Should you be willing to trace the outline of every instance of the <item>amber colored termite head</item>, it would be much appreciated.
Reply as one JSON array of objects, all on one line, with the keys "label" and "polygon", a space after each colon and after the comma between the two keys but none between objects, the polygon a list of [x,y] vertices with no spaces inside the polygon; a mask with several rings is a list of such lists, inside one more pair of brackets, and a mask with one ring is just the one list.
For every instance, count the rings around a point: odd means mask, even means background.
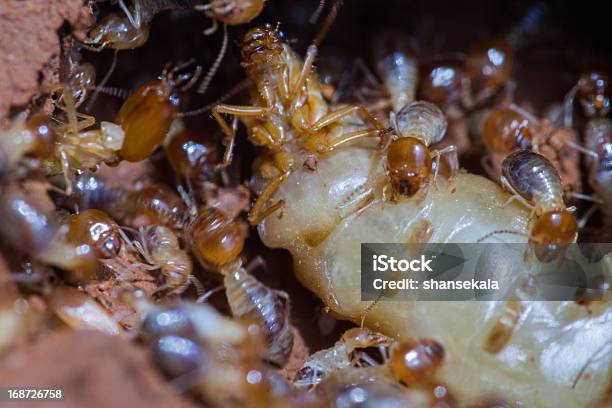
[{"label": "amber colored termite head", "polygon": [[596,72],[589,72],[582,75],[578,83],[579,100],[587,116],[591,117],[596,116],[604,116],[611,110],[611,101],[608,92],[609,80],[606,75]]},{"label": "amber colored termite head", "polygon": [[133,49],[142,46],[147,40],[149,36],[149,29],[147,25],[143,25],[139,28],[135,28],[126,16],[118,13],[112,13],[107,16],[96,25],[88,34],[84,42],[91,45],[103,48],[107,46],[114,49],[119,50]]},{"label": "amber colored termite head", "polygon": [[511,152],[516,149],[525,149],[531,146],[532,139],[535,133],[533,127],[525,117],[515,110],[506,108],[502,108],[493,111],[488,116],[483,126],[483,139],[486,146],[494,153],[506,154]]},{"label": "amber colored termite head", "polygon": [[229,263],[235,260],[242,252],[247,234],[247,228],[245,224],[236,220],[230,220],[223,213],[218,210],[209,208],[202,211],[189,227],[190,234],[190,238],[192,249],[200,261],[207,265],[214,267],[218,267]]},{"label": "amber colored termite head", "polygon": [[166,156],[176,175],[180,177],[184,177],[196,183],[213,177],[214,173],[214,166],[218,163],[219,159],[216,147],[204,134],[188,130],[183,130],[173,136],[171,140],[165,145]]},{"label": "amber colored termite head", "polygon": [[387,150],[387,171],[394,193],[397,195],[408,197],[414,196],[428,181],[431,173],[432,161],[428,147],[420,140],[414,137],[402,137],[391,142]]},{"label": "amber colored termite head", "polygon": [[263,27],[257,27],[250,30],[246,33],[240,45],[242,58],[242,62],[243,66],[251,66],[257,64],[266,64],[275,63],[283,49],[284,37],[278,26],[273,28],[271,24],[267,24]]},{"label": "amber colored termite head", "polygon": [[55,144],[57,137],[52,126],[50,124],[51,120],[50,116],[43,113],[36,113],[28,118],[26,122],[27,129],[31,131],[36,141],[30,153],[34,157],[42,159],[49,157],[53,153]]},{"label": "amber colored termite head", "polygon": [[119,231],[119,226],[105,213],[99,210],[94,209],[90,209],[74,215],[69,218],[68,227],[68,240],[76,244],[86,244],[91,246],[94,250],[96,257],[101,258],[110,259],[117,255],[121,247],[122,243]]},{"label": "amber colored termite head", "polygon": [[392,374],[398,380],[409,386],[414,384],[428,381],[432,375],[443,362],[445,353],[443,348],[437,341],[430,339],[424,339],[417,341],[407,341],[401,344],[393,351],[390,362]]},{"label": "amber colored termite head", "polygon": [[531,231],[530,243],[538,244],[563,244],[572,243],[575,239],[578,227],[575,217],[572,213],[566,210],[558,210],[554,211],[549,211],[542,214],[536,219]]},{"label": "amber colored termite head", "polygon": [[464,89],[464,85],[469,83],[469,79],[461,64],[457,61],[440,61],[428,66],[424,67],[422,78],[419,82],[419,92],[422,98],[438,105],[447,105],[460,100]]},{"label": "amber colored termite head", "polygon": [[209,4],[207,15],[225,24],[232,25],[237,25],[246,23],[257,17],[263,9],[265,0],[212,0]]},{"label": "amber colored termite head", "polygon": [[467,57],[466,64],[467,71],[473,86],[479,90],[500,88],[507,82],[511,75],[514,61],[514,54],[510,44],[502,40],[490,40],[479,43],[475,46]]},{"label": "amber colored termite head", "polygon": [[120,154],[122,159],[132,162],[138,162],[149,156],[163,141],[169,129],[173,119],[178,112],[179,98],[173,91],[173,85],[164,78],[146,83],[136,90],[125,102],[118,113],[115,122],[123,127],[125,138]]}]

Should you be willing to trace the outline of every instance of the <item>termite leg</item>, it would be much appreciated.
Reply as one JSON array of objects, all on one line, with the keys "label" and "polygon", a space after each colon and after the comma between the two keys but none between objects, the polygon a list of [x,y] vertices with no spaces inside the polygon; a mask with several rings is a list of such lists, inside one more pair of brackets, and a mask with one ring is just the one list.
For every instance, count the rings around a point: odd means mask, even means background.
[{"label": "termite leg", "polygon": [[436,157],[436,167],[434,173],[434,185],[436,185],[436,180],[439,172],[441,156],[446,154],[449,158],[449,162],[451,165],[451,174],[449,178],[451,178],[455,175],[458,170],[459,165],[458,164],[457,148],[453,145],[450,145],[440,150],[433,150],[432,154],[433,153]]},{"label": "termite leg", "polygon": [[317,47],[315,44],[311,44],[308,48],[300,74],[296,82],[291,89],[289,99],[293,101],[293,100],[298,94],[306,79],[311,72],[313,63],[317,53]]},{"label": "termite leg", "polygon": [[379,131],[375,129],[366,129],[368,130],[356,131],[347,133],[335,139],[327,148],[328,151],[331,151],[344,144],[356,140],[364,138],[372,137],[376,137],[379,135]]},{"label": "termite leg", "polygon": [[226,166],[230,164],[233,152],[234,142],[236,134],[235,130],[231,128],[223,117],[222,114],[232,115],[236,117],[244,117],[261,116],[267,114],[269,110],[266,108],[251,106],[239,106],[222,104],[213,107],[211,111],[213,116],[228,139],[228,147],[224,155],[224,159],[223,163]]},{"label": "termite leg", "polygon": [[[284,181],[288,178],[290,171],[286,171],[270,181],[257,199],[250,212],[248,217],[249,221],[252,225],[257,225],[264,218],[272,212],[266,211],[265,213],[262,211],[264,206]],[[280,209],[284,204],[284,202],[280,201],[269,208]]]},{"label": "termite leg", "polygon": [[539,125],[540,121],[537,117],[530,112],[519,106],[513,103],[508,107],[512,110],[518,113],[527,118],[527,120],[531,122],[536,125]]},{"label": "termite leg", "polygon": [[340,120],[345,117],[354,113],[359,112],[365,120],[374,126],[380,134],[384,133],[385,129],[378,121],[363,105],[351,104],[339,109],[324,116],[312,125],[310,129],[305,129],[308,131],[316,132],[329,125]]},{"label": "termite leg", "polygon": [[253,226],[257,225],[266,218],[278,210],[283,208],[285,204],[284,200],[280,200],[275,203],[266,209],[258,213],[253,215],[249,214],[249,221]]},{"label": "termite leg", "polygon": [[261,268],[265,270],[267,269],[267,265],[265,259],[261,256],[259,255],[254,258],[247,264],[245,268],[247,272],[247,273],[252,274],[253,271],[259,268]]},{"label": "termite leg", "polygon": [[563,106],[563,110],[564,126],[567,127],[573,127],[573,115],[574,99],[579,89],[579,85],[577,82],[567,94],[564,98]]},{"label": "termite leg", "polygon": [[65,190],[65,196],[71,196],[73,191],[72,182],[70,178],[70,168],[69,159],[66,152],[64,148],[60,148],[60,161],[62,169],[64,179],[66,187]]},{"label": "termite leg", "polygon": [[209,36],[215,33],[218,29],[218,23],[216,19],[214,18],[212,18],[212,26],[207,29],[204,30],[203,33],[205,36]]},{"label": "termite leg", "polygon": [[134,15],[125,4],[123,0],[119,0],[119,5],[122,10],[134,28],[139,29],[141,28],[142,22],[140,8],[140,2],[137,0],[134,3]]},{"label": "termite leg", "polygon": [[595,160],[599,160],[599,156],[598,156],[597,152],[594,151],[590,149],[584,147],[572,141],[565,141],[564,144],[571,148],[572,148],[583,154],[595,159]]},{"label": "termite leg", "polygon": [[501,175],[500,182],[503,188],[507,189],[512,195],[501,207],[505,207],[510,204],[513,200],[517,200],[527,207],[533,211],[535,211],[535,207],[532,205],[525,199],[513,188],[505,177]]}]

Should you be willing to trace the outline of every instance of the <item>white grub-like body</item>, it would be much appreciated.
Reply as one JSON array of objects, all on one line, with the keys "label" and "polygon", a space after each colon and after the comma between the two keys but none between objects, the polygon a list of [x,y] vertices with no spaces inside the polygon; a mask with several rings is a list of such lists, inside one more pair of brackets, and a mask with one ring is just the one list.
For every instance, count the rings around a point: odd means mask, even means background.
[{"label": "white grub-like body", "polygon": [[[471,243],[495,230],[513,230],[528,233],[529,211],[516,202],[503,206],[510,196],[494,183],[479,176],[460,173],[449,183],[440,178],[429,186],[429,192],[395,203],[383,200],[382,187],[386,181],[383,166],[384,158],[374,147],[351,146],[319,160],[316,172],[299,169],[292,174],[271,200],[285,200],[282,217],[272,214],[259,226],[259,233],[266,246],[288,249],[293,255],[295,272],[301,281],[339,315],[359,323],[364,311],[372,302],[360,302],[360,244],[380,242],[442,242]],[[424,302],[380,302],[369,310],[365,322],[370,328],[399,339],[432,338],[442,344],[447,354],[438,376],[464,404],[476,403],[487,397],[496,396],[525,407],[585,407],[600,402],[610,389],[612,350],[612,305],[609,301],[591,304],[590,310],[573,302],[522,302],[519,315],[507,341],[497,352],[486,351],[484,345],[502,316],[508,316],[508,303],[490,301]],[[485,242],[526,242],[526,237],[500,234],[488,238]]]}]

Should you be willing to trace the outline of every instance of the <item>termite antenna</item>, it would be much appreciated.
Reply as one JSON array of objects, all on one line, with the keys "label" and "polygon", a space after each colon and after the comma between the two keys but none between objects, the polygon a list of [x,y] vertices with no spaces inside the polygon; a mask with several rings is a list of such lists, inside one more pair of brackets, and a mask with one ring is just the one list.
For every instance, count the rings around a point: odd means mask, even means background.
[{"label": "termite antenna", "polygon": [[240,82],[223,95],[218,99],[213,102],[195,110],[180,113],[176,116],[180,118],[184,117],[195,116],[200,114],[208,112],[215,106],[238,94],[246,89],[253,84],[252,83],[251,79],[247,78]]},{"label": "termite antenna", "polygon": [[125,100],[126,99],[130,96],[131,92],[130,90],[124,88],[110,87],[104,87],[99,86],[95,87],[92,87],[92,89],[97,89],[98,92],[113,97]]},{"label": "termite antenna", "polygon": [[197,298],[196,303],[203,303],[205,302],[213,295],[224,290],[226,288],[222,285],[220,285],[216,287],[209,290],[202,294]]},{"label": "termite antenna", "polygon": [[563,103],[563,119],[565,127],[573,127],[573,118],[574,100],[581,84],[576,83],[569,92],[565,95]]},{"label": "termite antenna", "polygon": [[316,24],[322,12],[325,5],[325,0],[320,0],[319,4],[317,8],[313,13],[309,19],[309,23],[314,25],[315,24]]},{"label": "termite antenna", "polygon": [[549,14],[550,10],[549,6],[544,2],[540,1],[529,7],[526,13],[513,27],[506,37],[508,42],[515,48],[517,48],[524,42],[525,38],[533,34],[540,26],[547,15]]},{"label": "termite antenna", "polygon": [[313,41],[314,45],[318,47],[326,36],[331,28],[331,27],[337,16],[339,11],[343,4],[343,0],[336,0],[333,5],[322,26],[319,32]]},{"label": "termite antenna", "polygon": [[213,64],[207,73],[202,82],[196,92],[201,94],[205,93],[213,78],[217,71],[220,66],[226,52],[228,43],[228,37],[227,26],[225,23],[223,26],[223,39],[222,43],[221,48]]},{"label": "termite antenna", "polygon": [[116,66],[118,53],[118,50],[114,50],[113,56],[111,64],[108,71],[98,86],[96,86],[94,91],[92,95],[87,103],[85,107],[85,112],[89,112],[95,101],[96,100],[101,88],[103,88],[110,78]]},{"label": "termite antenna", "polygon": [[368,314],[380,300],[382,296],[382,291],[378,296],[378,298],[370,303],[363,312],[361,317],[360,328],[362,331],[364,328],[365,320]]},{"label": "termite antenna", "polygon": [[511,230],[496,230],[486,234],[476,241],[476,243],[480,243],[485,240],[491,237],[492,236],[500,234],[504,234],[515,235],[530,238],[530,235],[524,233],[519,231]]}]

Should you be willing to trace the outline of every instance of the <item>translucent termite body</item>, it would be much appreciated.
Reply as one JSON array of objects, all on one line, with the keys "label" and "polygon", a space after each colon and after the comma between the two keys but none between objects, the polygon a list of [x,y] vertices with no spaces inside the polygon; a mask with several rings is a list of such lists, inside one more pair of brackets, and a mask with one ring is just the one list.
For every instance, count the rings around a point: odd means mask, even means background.
[{"label": "translucent termite body", "polygon": [[91,277],[96,272],[96,260],[92,248],[86,244],[74,244],[66,240],[59,231],[57,223],[47,212],[40,208],[40,204],[15,185],[4,186],[0,195],[0,213],[5,221],[0,226],[0,236],[13,247],[39,261],[53,265],[70,272],[69,279],[77,281]]},{"label": "translucent termite body", "polygon": [[127,224],[136,217],[144,215],[150,223],[166,226],[174,229],[178,229],[184,226],[186,210],[186,205],[174,191],[164,185],[153,183],[144,185],[140,190],[130,190],[96,174],[89,172],[83,172],[75,179],[73,196],[65,200],[65,205],[77,204],[82,209],[99,209],[107,213],[114,219],[123,224]]},{"label": "translucent termite body", "polygon": [[356,352],[362,349],[373,347],[379,348],[383,357],[388,357],[388,349],[394,343],[393,339],[379,333],[371,331],[366,328],[351,329],[344,333],[341,339],[331,348],[319,351],[313,354],[305,361],[296,374],[294,382],[297,387],[308,389],[318,384],[334,372],[361,365],[372,365],[371,360],[365,361],[360,361],[360,356]]},{"label": "translucent termite body", "polygon": [[67,87],[62,95],[60,108],[66,113],[66,120],[55,127],[57,135],[53,156],[43,162],[43,167],[48,175],[63,173],[67,195],[71,195],[72,191],[73,170],[96,170],[101,163],[112,165],[117,164],[119,160],[118,154],[124,145],[125,133],[121,126],[111,122],[100,122],[100,129],[85,130],[95,124],[95,118],[91,116],[77,113],[71,89]]},{"label": "translucent termite body", "polygon": [[[430,151],[429,146],[442,140],[446,131],[447,123],[443,113],[434,105],[428,102],[418,101],[404,106],[391,121],[398,136],[388,145],[386,154],[387,158],[387,171],[394,197],[412,197],[420,191],[425,191],[434,171],[440,171],[440,154],[449,153],[453,155],[450,160],[455,166],[454,171],[458,170],[458,161],[456,155],[456,149],[452,146],[441,151]],[[436,166],[432,168],[434,153],[436,158]]]},{"label": "translucent termite body", "polygon": [[290,302],[288,295],[282,291],[270,289],[246,271],[242,266],[242,262],[240,260],[220,268],[220,272],[222,275],[227,297],[233,316],[250,319],[260,327],[265,341],[265,348],[262,355],[263,359],[279,366],[284,366],[288,360],[292,349],[294,340],[291,326],[289,322]]},{"label": "translucent termite body", "polygon": [[587,158],[587,164],[589,181],[598,198],[603,202],[600,208],[603,214],[604,224],[608,226],[612,225],[612,121],[607,118],[595,118],[587,121],[584,137],[584,146],[591,152]]},{"label": "translucent termite body", "polygon": [[609,80],[606,74],[594,71],[590,71],[582,74],[578,81],[565,97],[564,102],[564,121],[566,126],[572,126],[573,122],[573,110],[575,101],[577,98],[587,118],[604,117],[610,111],[612,104],[609,94]]},{"label": "translucent termite body", "polygon": [[563,199],[563,191],[560,178],[550,161],[543,156],[529,150],[517,150],[509,155],[502,164],[503,184],[533,207],[536,217],[531,232],[530,242],[542,244],[570,243],[575,241],[577,232],[577,223],[574,215],[566,209]]},{"label": "translucent termite body", "polygon": [[191,282],[191,276],[193,268],[191,259],[187,253],[181,248],[177,237],[171,229],[161,226],[147,226],[141,232],[141,239],[146,260],[153,266],[160,269],[164,279],[165,286],[170,289],[170,293],[180,294],[186,289]]},{"label": "translucent termite body", "polygon": [[56,135],[52,125],[50,123],[50,117],[44,114],[40,113],[29,116],[26,112],[22,112],[15,117],[7,129],[0,131],[0,179],[17,170],[17,165],[27,154],[39,160],[43,160],[49,157],[53,152],[54,144],[56,140]]},{"label": "translucent termite body", "polygon": [[407,105],[415,100],[418,81],[418,65],[417,61],[406,48],[409,48],[398,40],[399,33],[393,32],[386,32],[374,42],[374,56],[377,75],[381,78],[384,88],[389,95],[391,107],[394,112],[397,112]]},{"label": "translucent termite body", "polygon": [[129,8],[123,0],[119,0],[119,4],[123,12],[111,13],[99,22],[90,31],[84,43],[95,50],[101,50],[105,48],[111,48],[117,50],[133,49],[142,46],[149,38],[149,25],[156,14],[165,10],[200,10],[213,20],[213,27],[205,31],[206,34],[211,34],[216,31],[218,22],[229,25],[236,25],[246,23],[258,16],[264,7],[264,0],[213,0],[209,2],[202,0],[134,0]]}]

